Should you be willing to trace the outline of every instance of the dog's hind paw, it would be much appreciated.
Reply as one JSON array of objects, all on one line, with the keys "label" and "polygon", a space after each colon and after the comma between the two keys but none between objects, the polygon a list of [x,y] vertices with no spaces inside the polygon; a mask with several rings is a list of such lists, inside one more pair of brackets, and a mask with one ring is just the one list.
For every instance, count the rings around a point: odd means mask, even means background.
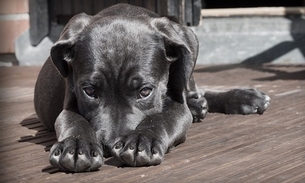
[{"label": "dog's hind paw", "polygon": [[50,151],[50,155],[49,160],[52,166],[56,167],[63,171],[68,172],[76,172],[93,171],[97,169],[102,166],[103,162],[103,153],[102,149],[98,144],[94,144],[87,141],[83,139],[74,137],[69,137],[62,141],[63,142],[58,142],[53,145]]},{"label": "dog's hind paw", "polygon": [[255,89],[233,89],[235,90],[228,91],[227,96],[226,94],[227,100],[225,107],[225,113],[230,114],[263,114],[270,104],[270,97],[264,93]]}]

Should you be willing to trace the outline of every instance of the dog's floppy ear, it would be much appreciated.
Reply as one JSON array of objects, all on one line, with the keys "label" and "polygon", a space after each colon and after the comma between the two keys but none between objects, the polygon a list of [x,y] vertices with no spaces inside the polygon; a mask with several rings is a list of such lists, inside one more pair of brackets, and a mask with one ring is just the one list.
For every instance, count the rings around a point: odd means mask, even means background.
[{"label": "dog's floppy ear", "polygon": [[57,41],[51,49],[51,51],[50,56],[53,63],[63,77],[65,78],[67,77],[69,73],[68,62],[72,61],[74,57],[74,46],[79,36],[79,35],[84,29],[91,21],[92,17],[84,13],[80,13],[82,14],[75,15],[68,23],[63,30],[58,41]]},{"label": "dog's floppy ear", "polygon": [[179,24],[174,23],[163,17],[164,18],[159,18],[153,19],[151,23],[152,27],[156,29],[158,33],[162,35],[164,42],[165,56],[167,61],[171,63],[169,73],[168,89],[173,98],[177,101],[182,103],[184,102],[183,91],[185,90],[189,90],[189,84],[196,61],[198,52],[198,41],[196,35],[188,28]]}]

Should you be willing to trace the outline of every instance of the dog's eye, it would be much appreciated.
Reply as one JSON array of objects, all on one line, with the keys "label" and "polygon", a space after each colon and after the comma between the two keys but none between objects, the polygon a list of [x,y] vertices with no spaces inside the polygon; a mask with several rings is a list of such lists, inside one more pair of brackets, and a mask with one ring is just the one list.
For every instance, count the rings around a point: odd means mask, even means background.
[{"label": "dog's eye", "polygon": [[92,87],[87,87],[83,89],[88,96],[96,98],[96,96],[95,89]]},{"label": "dog's eye", "polygon": [[152,88],[146,87],[144,88],[142,88],[139,93],[139,97],[141,98],[145,98],[149,96],[151,94],[152,90]]}]

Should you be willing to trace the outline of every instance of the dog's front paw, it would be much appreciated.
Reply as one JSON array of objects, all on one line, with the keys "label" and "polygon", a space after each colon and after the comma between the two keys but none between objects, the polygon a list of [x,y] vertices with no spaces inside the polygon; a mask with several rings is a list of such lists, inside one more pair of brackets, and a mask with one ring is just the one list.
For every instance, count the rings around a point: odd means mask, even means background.
[{"label": "dog's front paw", "polygon": [[68,172],[80,172],[97,170],[98,168],[102,166],[103,162],[103,152],[101,147],[97,144],[92,143],[84,139],[73,137],[69,137],[62,141],[63,142],[58,142],[53,145],[50,151],[50,155],[49,159],[52,166],[56,167],[63,171]]},{"label": "dog's front paw", "polygon": [[125,164],[131,166],[144,166],[157,165],[161,163],[163,159],[166,149],[163,142],[157,139],[147,131],[148,132],[133,131],[128,135],[119,139],[115,144],[112,150],[112,153],[114,157],[121,161]]},{"label": "dog's front paw", "polygon": [[187,104],[192,114],[193,118],[193,122],[200,122],[206,115],[208,111],[208,105],[206,100],[200,93],[196,92],[189,92],[187,95]]},{"label": "dog's front paw", "polygon": [[264,93],[255,89],[235,89],[228,92],[229,95],[227,95],[228,101],[226,104],[225,109],[227,114],[256,114],[254,113],[262,114],[267,109],[270,104],[270,97]]}]

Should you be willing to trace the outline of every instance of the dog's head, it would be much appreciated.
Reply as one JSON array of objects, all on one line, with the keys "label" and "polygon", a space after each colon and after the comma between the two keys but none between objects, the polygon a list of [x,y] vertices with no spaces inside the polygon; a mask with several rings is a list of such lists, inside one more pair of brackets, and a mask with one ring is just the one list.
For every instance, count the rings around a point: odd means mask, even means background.
[{"label": "dog's head", "polygon": [[115,133],[123,134],[135,128],[146,116],[162,112],[167,100],[174,100],[180,103],[185,103],[184,91],[188,89],[189,80],[194,67],[197,54],[197,41],[194,35],[189,29],[173,23],[165,18],[157,18],[135,19],[114,16],[101,18],[92,17],[85,14],[80,14],[71,19],[63,31],[60,38],[51,49],[51,59],[62,76],[67,79],[71,91],[70,98],[76,98],[79,113],[102,132],[104,142],[114,139]]}]

